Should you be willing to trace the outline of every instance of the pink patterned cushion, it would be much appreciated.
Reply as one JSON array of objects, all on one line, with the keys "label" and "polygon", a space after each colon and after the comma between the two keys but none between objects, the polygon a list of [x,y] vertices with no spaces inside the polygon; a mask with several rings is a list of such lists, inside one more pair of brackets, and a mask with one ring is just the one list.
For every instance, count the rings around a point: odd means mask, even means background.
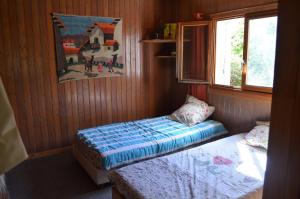
[{"label": "pink patterned cushion", "polygon": [[269,126],[265,125],[259,125],[261,126],[257,126],[248,133],[245,137],[246,143],[252,146],[266,148],[264,149],[268,149],[269,131]]},{"label": "pink patterned cushion", "polygon": [[210,106],[206,103],[192,96],[188,96],[185,104],[182,106],[171,115],[170,118],[177,121],[187,125],[188,126],[192,126],[205,120],[206,119],[214,112],[215,108]]}]

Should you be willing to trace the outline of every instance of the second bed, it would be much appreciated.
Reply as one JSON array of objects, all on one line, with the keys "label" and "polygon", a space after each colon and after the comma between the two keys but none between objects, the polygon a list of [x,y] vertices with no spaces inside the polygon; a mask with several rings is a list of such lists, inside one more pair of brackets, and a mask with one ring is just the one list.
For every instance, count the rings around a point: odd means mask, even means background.
[{"label": "second bed", "polygon": [[174,199],[213,198],[215,199],[236,198],[258,199],[262,197],[265,170],[266,168],[267,154],[266,150],[256,147],[249,146],[244,139],[245,134],[239,134],[184,151],[166,156],[157,158],[121,168],[111,172],[109,176],[114,185],[113,194],[113,199],[119,198],[138,199],[151,199],[155,198]]}]

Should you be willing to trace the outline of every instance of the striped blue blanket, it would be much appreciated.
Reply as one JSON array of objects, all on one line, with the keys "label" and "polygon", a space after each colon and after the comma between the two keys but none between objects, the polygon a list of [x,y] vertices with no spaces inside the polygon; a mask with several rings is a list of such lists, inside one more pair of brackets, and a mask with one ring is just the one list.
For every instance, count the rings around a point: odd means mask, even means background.
[{"label": "striped blue blanket", "polygon": [[208,120],[192,127],[189,127],[175,121],[170,120],[166,115],[162,117],[160,117],[135,121],[111,124],[88,129],[80,130],[77,135],[80,141],[84,143],[101,157],[102,167],[108,170],[112,168],[127,164],[139,160],[152,157],[179,149],[193,144],[198,143],[223,134],[227,133],[227,131],[221,123],[213,120]]}]

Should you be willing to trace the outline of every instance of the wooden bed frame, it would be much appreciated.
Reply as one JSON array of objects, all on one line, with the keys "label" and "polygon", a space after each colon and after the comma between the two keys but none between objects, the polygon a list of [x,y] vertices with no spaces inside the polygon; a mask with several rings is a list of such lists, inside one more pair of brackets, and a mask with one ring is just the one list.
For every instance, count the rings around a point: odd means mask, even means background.
[{"label": "wooden bed frame", "polygon": [[73,143],[73,153],[75,158],[77,159],[80,164],[92,179],[97,185],[101,185],[109,183],[109,180],[107,176],[108,172],[107,170],[101,169],[96,168],[89,160],[87,160],[77,148]]}]

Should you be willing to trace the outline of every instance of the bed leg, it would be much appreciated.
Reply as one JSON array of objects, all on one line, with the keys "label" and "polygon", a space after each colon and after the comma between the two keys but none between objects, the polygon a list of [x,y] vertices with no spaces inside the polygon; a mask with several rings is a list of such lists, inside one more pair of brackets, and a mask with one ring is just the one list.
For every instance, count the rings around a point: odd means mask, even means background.
[{"label": "bed leg", "polygon": [[112,187],[112,199],[127,199],[114,187]]}]

